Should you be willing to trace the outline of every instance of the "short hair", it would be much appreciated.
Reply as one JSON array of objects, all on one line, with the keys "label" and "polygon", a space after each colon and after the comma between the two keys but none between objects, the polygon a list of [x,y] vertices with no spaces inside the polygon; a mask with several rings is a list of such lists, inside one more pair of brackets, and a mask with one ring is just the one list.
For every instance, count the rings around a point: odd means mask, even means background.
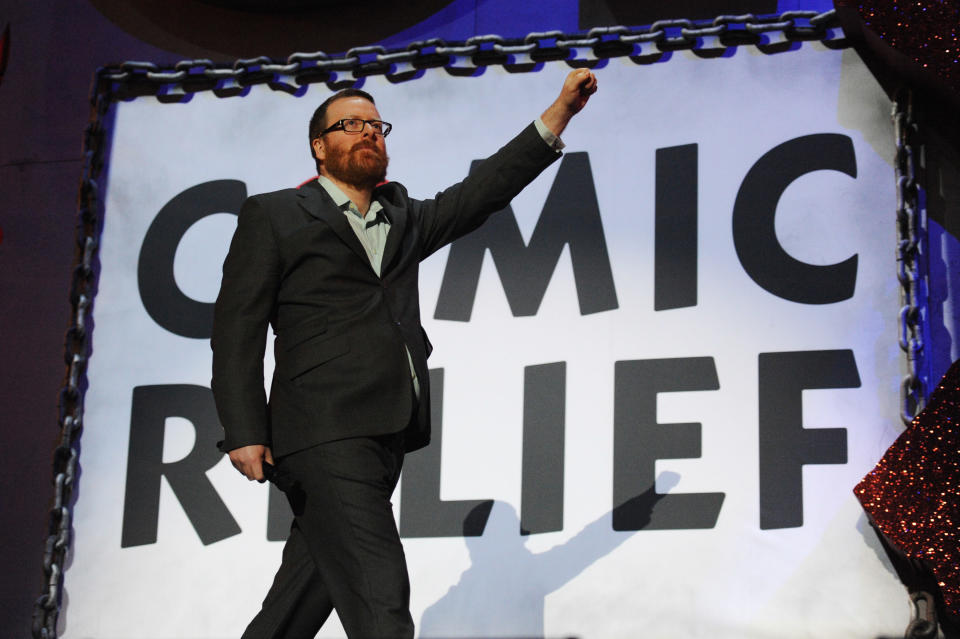
[{"label": "short hair", "polygon": [[359,97],[364,99],[375,105],[374,98],[368,92],[355,88],[347,88],[338,91],[321,103],[314,112],[309,123],[309,138],[308,143],[311,157],[314,158],[319,174],[320,166],[320,162],[315,157],[312,144],[313,140],[318,137],[326,127],[325,119],[327,110],[332,103],[340,99],[354,97]]}]

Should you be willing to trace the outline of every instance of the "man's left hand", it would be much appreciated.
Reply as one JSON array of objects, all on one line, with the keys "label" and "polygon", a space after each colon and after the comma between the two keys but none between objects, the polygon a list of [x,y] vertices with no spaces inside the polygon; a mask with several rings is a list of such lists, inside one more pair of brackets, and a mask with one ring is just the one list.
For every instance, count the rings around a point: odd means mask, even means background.
[{"label": "man's left hand", "polygon": [[560,94],[554,102],[541,116],[542,123],[556,135],[560,135],[572,117],[583,109],[592,95],[597,91],[598,85],[596,76],[587,69],[578,69],[569,73],[564,82]]},{"label": "man's left hand", "polygon": [[593,73],[586,69],[578,69],[569,73],[562,88],[558,101],[563,101],[567,109],[574,114],[578,113],[586,104],[589,99],[597,90],[597,78]]}]

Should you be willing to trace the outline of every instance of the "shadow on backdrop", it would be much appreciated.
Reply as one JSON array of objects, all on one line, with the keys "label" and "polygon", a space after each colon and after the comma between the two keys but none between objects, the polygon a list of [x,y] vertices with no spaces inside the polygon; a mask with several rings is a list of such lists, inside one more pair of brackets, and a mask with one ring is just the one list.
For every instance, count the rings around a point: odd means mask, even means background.
[{"label": "shadow on backdrop", "polygon": [[540,553],[533,553],[526,546],[527,536],[521,534],[519,517],[513,506],[496,500],[487,518],[489,503],[484,503],[472,509],[463,522],[464,530],[473,530],[487,522],[482,536],[464,536],[472,563],[444,596],[425,610],[419,623],[419,636],[424,639],[507,636],[533,639],[544,637],[544,603],[547,595],[563,586],[596,561],[621,545],[637,531],[614,532],[611,523],[614,513],[625,508],[636,518],[642,507],[646,519],[634,519],[638,529],[650,521],[655,505],[666,493],[656,493],[656,484],[666,491],[677,485],[680,475],[665,471],[649,489],[625,502],[586,526],[571,539]]}]

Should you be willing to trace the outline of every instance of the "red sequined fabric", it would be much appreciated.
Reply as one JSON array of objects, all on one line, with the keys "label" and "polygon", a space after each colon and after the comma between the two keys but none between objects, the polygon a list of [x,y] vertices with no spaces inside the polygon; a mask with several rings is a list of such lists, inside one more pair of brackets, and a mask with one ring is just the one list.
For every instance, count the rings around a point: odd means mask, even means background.
[{"label": "red sequined fabric", "polygon": [[890,447],[876,466],[856,487],[854,492],[878,529],[907,557],[921,561],[931,570],[941,590],[945,605],[953,615],[960,615],[960,549],[957,526],[960,521],[960,361],[953,364],[932,395],[927,407],[898,438]]},{"label": "red sequined fabric", "polygon": [[859,3],[857,9],[865,26],[874,32],[891,47],[912,59],[917,65],[934,73],[947,85],[955,91],[960,90],[960,0],[922,0],[902,1],[888,0],[881,2]]}]

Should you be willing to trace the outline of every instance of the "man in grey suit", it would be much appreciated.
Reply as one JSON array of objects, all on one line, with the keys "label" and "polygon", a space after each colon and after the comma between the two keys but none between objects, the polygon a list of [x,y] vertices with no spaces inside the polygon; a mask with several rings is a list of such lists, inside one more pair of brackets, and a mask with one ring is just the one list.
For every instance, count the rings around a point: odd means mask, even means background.
[{"label": "man in grey suit", "polygon": [[[427,360],[431,347],[419,320],[418,263],[446,244],[478,227],[492,213],[501,209],[560,154],[559,135],[597,89],[596,76],[582,68],[568,74],[559,96],[538,119],[492,156],[479,163],[466,179],[427,200],[410,199],[402,185],[385,181],[388,160],[384,141],[392,126],[382,120],[370,94],[354,89],[341,90],[323,103],[311,119],[309,137],[319,176],[301,187],[252,196],[243,205],[224,269],[214,315],[212,388],[226,437],[222,445],[236,468],[250,480],[274,479],[286,492],[295,516],[277,575],[260,611],[243,634],[244,639],[313,637],[334,607],[350,639],[396,639],[413,637],[406,565],[390,502],[406,453],[429,443],[429,392]],[[263,388],[263,358],[268,324],[275,330],[275,370],[268,404]]]}]

